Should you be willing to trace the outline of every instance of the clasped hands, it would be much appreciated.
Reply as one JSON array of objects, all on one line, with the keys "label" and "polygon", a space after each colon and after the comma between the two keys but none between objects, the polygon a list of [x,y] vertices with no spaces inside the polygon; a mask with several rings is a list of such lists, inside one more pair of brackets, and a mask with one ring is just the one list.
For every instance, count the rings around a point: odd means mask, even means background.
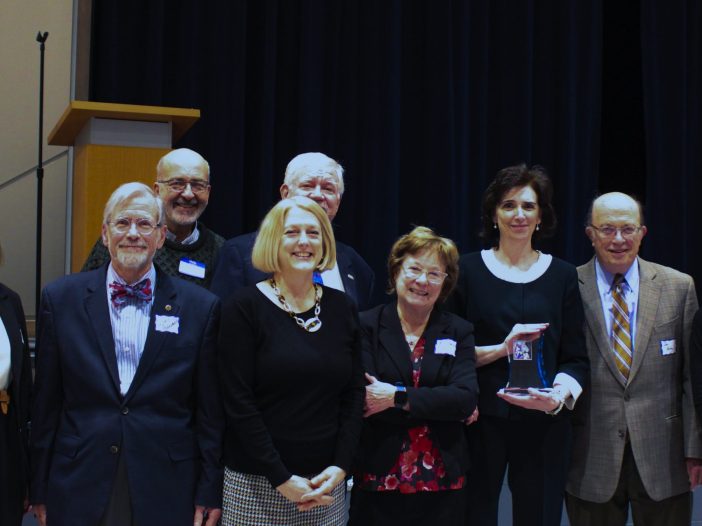
[{"label": "clasped hands", "polygon": [[330,466],[311,479],[295,475],[276,488],[284,497],[292,502],[297,503],[297,507],[299,511],[306,511],[318,506],[327,506],[332,504],[334,499],[330,494],[338,484],[344,481],[346,474],[344,470],[336,466]]}]

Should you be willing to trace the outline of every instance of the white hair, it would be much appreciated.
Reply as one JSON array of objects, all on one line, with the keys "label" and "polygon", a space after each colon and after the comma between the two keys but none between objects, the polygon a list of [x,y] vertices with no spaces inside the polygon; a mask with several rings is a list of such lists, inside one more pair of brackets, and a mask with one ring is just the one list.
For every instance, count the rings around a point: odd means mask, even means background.
[{"label": "white hair", "polygon": [[127,201],[137,198],[143,198],[152,200],[157,210],[157,224],[163,224],[164,209],[162,200],[155,194],[153,190],[146,185],[140,182],[131,182],[120,185],[110,196],[105,206],[103,214],[103,224],[109,223],[112,213],[117,206]]},{"label": "white hair", "polygon": [[317,172],[328,173],[334,175],[338,182],[339,193],[343,195],[344,189],[344,182],[343,177],[344,169],[338,162],[324,154],[319,152],[310,152],[297,155],[288,163],[285,173],[284,184],[292,186],[298,178],[307,174]]}]

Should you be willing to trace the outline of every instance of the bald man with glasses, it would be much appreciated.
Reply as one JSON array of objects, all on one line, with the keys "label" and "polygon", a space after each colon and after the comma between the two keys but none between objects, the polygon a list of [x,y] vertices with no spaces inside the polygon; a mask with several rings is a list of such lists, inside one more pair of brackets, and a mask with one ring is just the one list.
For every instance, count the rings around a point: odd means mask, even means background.
[{"label": "bald man with glasses", "polygon": [[577,269],[585,316],[586,344],[590,361],[590,382],[573,413],[573,445],[566,501],[571,526],[624,526],[630,507],[635,525],[681,526],[691,524],[691,490],[702,482],[702,443],[701,428],[694,411],[690,377],[690,339],[692,323],[698,304],[692,278],[671,268],[646,261],[638,256],[642,240],[647,233],[640,204],[629,195],[613,192],[597,197],[591,206],[586,233],[594,248],[595,258]]},{"label": "bald man with glasses", "polygon": [[[163,247],[156,252],[154,263],[166,273],[190,281],[207,288],[211,281],[214,265],[220,249],[224,242],[223,238],[207,228],[198,220],[208,204],[211,189],[209,163],[195,151],[185,148],[181,148],[172,151],[161,158],[156,169],[157,177],[153,187],[164,203],[166,218],[166,239]],[[101,240],[97,240],[81,270],[85,271],[99,268],[111,258]]]}]

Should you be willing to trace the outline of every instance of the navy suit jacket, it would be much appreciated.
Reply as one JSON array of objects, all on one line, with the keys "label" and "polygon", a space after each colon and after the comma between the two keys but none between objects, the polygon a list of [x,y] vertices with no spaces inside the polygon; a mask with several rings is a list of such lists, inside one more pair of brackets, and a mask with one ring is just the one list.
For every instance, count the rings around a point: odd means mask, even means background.
[{"label": "navy suit jacket", "polygon": [[[365,419],[356,467],[360,471],[381,475],[387,474],[397,460],[409,428],[427,424],[441,453],[447,473],[454,479],[464,474],[469,466],[469,457],[463,422],[476,408],[478,391],[473,333],[473,326],[468,322],[450,313],[434,308],[424,332],[425,346],[418,386],[414,388],[410,354],[397,312],[397,303],[393,303],[376,307],[360,314],[361,325],[364,332],[362,357],[364,370],[381,381],[395,385],[400,384],[407,387],[409,410],[390,408]],[[454,355],[435,352],[437,340],[450,340],[456,343]]]},{"label": "navy suit jacket", "polygon": [[[251,259],[251,254],[258,232],[250,232],[230,239],[221,247],[210,286],[210,290],[224,300],[239,288],[257,283],[265,279],[268,275],[254,268]],[[347,245],[337,241],[336,245],[338,266],[345,291],[354,301],[360,311],[371,307],[374,278],[373,271],[355,250]]]},{"label": "navy suit jacket", "polygon": [[[135,524],[192,525],[195,504],[211,507],[221,507],[222,473],[220,463],[223,420],[219,397],[215,353],[220,309],[219,300],[206,290],[158,271],[150,324],[143,353],[129,391],[122,397],[119,388],[119,376],[110,320],[105,280],[107,265],[96,270],[67,276],[48,285],[42,292],[37,349],[36,388],[31,442],[32,466],[31,502],[47,504],[48,525],[90,526],[98,524],[108,504],[120,454],[124,456]],[[155,315],[176,317],[180,320],[177,334],[155,330]]]}]

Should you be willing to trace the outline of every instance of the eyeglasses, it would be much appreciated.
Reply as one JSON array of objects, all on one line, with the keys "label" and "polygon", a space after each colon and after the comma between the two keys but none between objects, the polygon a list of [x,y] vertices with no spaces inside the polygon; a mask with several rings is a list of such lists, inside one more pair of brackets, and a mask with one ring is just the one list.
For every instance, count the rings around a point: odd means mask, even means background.
[{"label": "eyeglasses", "polygon": [[622,238],[630,239],[636,235],[641,230],[642,226],[630,225],[626,225],[622,227],[617,227],[610,225],[606,225],[599,227],[591,224],[590,226],[597,232],[600,237],[605,238],[611,238],[616,236],[617,232],[621,233]]},{"label": "eyeglasses", "polygon": [[134,225],[138,233],[144,235],[149,235],[158,227],[162,225],[158,224],[154,224],[147,219],[139,218],[135,219],[125,218],[120,218],[116,220],[108,223],[113,226],[112,227],[114,231],[120,234],[124,234],[130,231],[132,223]]},{"label": "eyeglasses", "polygon": [[205,192],[210,186],[208,182],[197,180],[191,180],[191,181],[179,179],[173,179],[166,181],[157,181],[158,184],[164,184],[168,186],[169,190],[175,193],[182,193],[190,184],[191,191],[195,194],[199,194]]},{"label": "eyeglasses", "polygon": [[447,273],[438,271],[430,271],[418,266],[411,265],[409,266],[403,266],[403,271],[406,277],[410,279],[419,279],[424,274],[426,274],[427,280],[430,284],[437,285],[441,285],[448,275]]}]

